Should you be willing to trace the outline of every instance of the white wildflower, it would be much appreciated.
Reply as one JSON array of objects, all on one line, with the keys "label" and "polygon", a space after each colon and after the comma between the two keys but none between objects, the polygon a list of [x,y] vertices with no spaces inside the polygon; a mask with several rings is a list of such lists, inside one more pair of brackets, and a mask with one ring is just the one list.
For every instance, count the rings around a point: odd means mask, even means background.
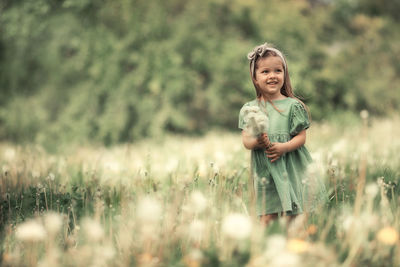
[{"label": "white wildflower", "polygon": [[108,161],[104,163],[104,167],[106,171],[107,170],[113,173],[119,173],[122,169],[122,168],[121,164],[117,161],[112,160],[108,160]]},{"label": "white wildflower", "polygon": [[378,194],[379,190],[379,188],[377,184],[375,183],[372,183],[368,184],[365,188],[365,192],[368,197],[372,199]]},{"label": "white wildflower", "polygon": [[214,163],[211,165],[212,167],[213,174],[214,176],[219,174],[220,170],[218,165]]},{"label": "white wildflower", "polygon": [[362,110],[360,113],[360,117],[364,120],[368,119],[369,116],[369,112],[366,110]]},{"label": "white wildflower", "polygon": [[230,238],[238,240],[242,240],[248,238],[250,235],[252,227],[252,225],[251,221],[249,217],[242,214],[237,213],[233,213],[225,217],[222,223],[222,230],[224,235]]},{"label": "white wildflower", "polygon": [[40,172],[36,170],[33,170],[32,173],[31,172],[33,178],[39,178],[40,176]]},{"label": "white wildflower", "polygon": [[358,219],[351,215],[348,215],[343,218],[342,216],[342,229],[346,231],[346,232],[353,231],[361,231],[367,226]]},{"label": "white wildflower", "polygon": [[336,168],[338,167],[338,160],[335,158],[334,158],[331,163],[331,167]]},{"label": "white wildflower", "polygon": [[227,159],[227,154],[220,150],[218,150],[214,152],[214,156],[217,162],[221,163],[225,163]]},{"label": "white wildflower", "polygon": [[48,176],[48,178],[52,181],[56,180],[55,179],[55,175],[52,173],[51,172]]},{"label": "white wildflower", "polygon": [[247,106],[243,108],[243,113],[245,116],[249,114],[250,113],[256,113],[260,111],[259,107],[255,106]]},{"label": "white wildflower", "polygon": [[15,153],[15,149],[11,148],[7,148],[4,152],[4,158],[9,161],[10,161],[14,160],[16,152]]},{"label": "white wildflower", "polygon": [[191,259],[199,261],[203,258],[203,254],[201,250],[197,249],[194,249],[190,251],[189,256]]},{"label": "white wildflower", "polygon": [[270,262],[270,266],[279,267],[294,267],[301,266],[301,261],[300,257],[296,254],[284,251],[273,256]]},{"label": "white wildflower", "polygon": [[141,199],[138,205],[137,210],[137,215],[140,221],[144,223],[156,223],[158,222],[161,215],[162,209],[160,204],[156,199],[149,197],[143,197],[145,198]]},{"label": "white wildflower", "polygon": [[265,254],[266,257],[268,258],[272,257],[277,254],[285,250],[287,241],[285,237],[281,235],[275,234],[273,235],[271,235],[267,240],[267,244]]},{"label": "white wildflower", "polygon": [[49,234],[55,234],[61,229],[63,221],[62,220],[61,216],[59,214],[52,212],[50,212],[45,215],[44,222],[46,229],[47,230]]},{"label": "white wildflower", "polygon": [[267,240],[267,244],[266,249],[263,256],[269,261],[270,265],[276,267],[289,267],[300,266],[300,257],[294,253],[289,252],[287,249],[287,245],[288,243],[286,239],[283,235],[274,234],[270,236]]},{"label": "white wildflower", "polygon": [[104,259],[104,261],[108,261],[115,257],[115,253],[116,255],[114,247],[110,245],[104,245],[106,246],[102,246],[100,249],[101,254]]},{"label": "white wildflower", "polygon": [[369,142],[365,141],[362,141],[360,145],[360,152],[363,154],[367,154],[370,149],[370,145]]},{"label": "white wildflower", "polygon": [[244,121],[246,126],[246,130],[251,134],[254,136],[256,136],[267,132],[268,126],[268,118],[265,113],[263,113],[259,107],[254,106],[252,107],[245,107],[243,111],[244,115]]},{"label": "white wildflower", "polygon": [[7,165],[3,165],[2,168],[2,172],[5,173],[9,172],[10,171],[10,167]]},{"label": "white wildflower", "polygon": [[35,242],[39,241],[44,240],[46,236],[46,232],[44,228],[41,224],[34,220],[30,220],[21,224],[17,227],[16,234],[16,238],[22,241]]},{"label": "white wildflower", "polygon": [[190,239],[198,242],[201,241],[204,235],[205,229],[205,225],[203,221],[199,220],[194,220],[189,226],[188,230],[188,234]]},{"label": "white wildflower", "polygon": [[173,172],[174,171],[178,168],[179,162],[179,160],[175,158],[170,158],[167,162],[165,166],[165,170],[169,173]]},{"label": "white wildflower", "polygon": [[104,231],[100,223],[90,218],[85,218],[82,225],[85,232],[87,238],[91,241],[95,242],[99,241],[103,238],[104,234]]},{"label": "white wildflower", "polygon": [[341,138],[341,139],[332,145],[331,151],[336,154],[342,154],[346,153],[346,152],[348,148],[348,143],[346,139],[345,138]]},{"label": "white wildflower", "polygon": [[190,205],[192,209],[195,213],[200,213],[206,209],[208,205],[208,201],[200,191],[193,191],[190,197]]}]

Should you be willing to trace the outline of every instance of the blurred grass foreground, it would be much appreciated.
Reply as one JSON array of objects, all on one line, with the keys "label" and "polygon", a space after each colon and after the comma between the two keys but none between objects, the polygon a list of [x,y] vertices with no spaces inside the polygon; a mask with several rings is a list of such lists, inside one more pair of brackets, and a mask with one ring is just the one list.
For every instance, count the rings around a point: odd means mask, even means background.
[{"label": "blurred grass foreground", "polygon": [[152,139],[106,149],[102,147],[77,147],[61,154],[48,154],[39,146],[22,146],[5,143],[0,144],[1,190],[0,220],[2,229],[1,266],[362,266],[397,266],[400,260],[399,223],[399,180],[400,118],[370,121],[366,118],[350,125],[316,124],[310,129],[308,147],[313,152],[314,164],[309,173],[323,180],[329,189],[330,203],[311,214],[300,216],[287,228],[284,218],[263,229],[253,215],[249,199],[248,182],[249,152],[242,147],[239,133],[213,132],[202,138],[170,136],[156,144]]}]

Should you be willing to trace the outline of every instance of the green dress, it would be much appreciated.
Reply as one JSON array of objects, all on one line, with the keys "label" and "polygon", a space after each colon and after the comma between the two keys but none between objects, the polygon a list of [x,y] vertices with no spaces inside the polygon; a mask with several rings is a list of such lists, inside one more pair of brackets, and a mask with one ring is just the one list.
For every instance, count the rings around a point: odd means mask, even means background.
[{"label": "green dress", "polygon": [[[266,158],[265,149],[256,149],[252,150],[251,161],[256,201],[256,209],[257,215],[261,215],[284,212],[289,215],[303,213],[305,201],[310,197],[305,195],[306,191],[304,180],[306,175],[307,167],[313,160],[305,146],[302,146],[295,150],[284,154],[276,161],[271,163],[269,158]],[[246,126],[244,121],[243,108],[247,106],[257,106],[268,115],[269,125],[267,131],[268,136],[271,142],[286,142],[303,130],[309,128],[310,124],[307,112],[301,103],[297,100],[293,98],[287,97],[287,98],[273,101],[277,110],[268,102],[260,101],[256,99],[245,104],[242,108],[239,114],[239,128],[243,130]],[[325,191],[322,187],[318,191]]]}]

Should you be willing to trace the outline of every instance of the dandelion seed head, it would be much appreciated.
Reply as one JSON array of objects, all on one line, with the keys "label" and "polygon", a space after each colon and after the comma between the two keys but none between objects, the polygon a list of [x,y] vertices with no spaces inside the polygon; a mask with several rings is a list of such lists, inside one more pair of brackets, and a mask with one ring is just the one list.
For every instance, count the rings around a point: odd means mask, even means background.
[{"label": "dandelion seed head", "polygon": [[366,110],[362,110],[360,113],[360,117],[364,120],[368,119],[369,116],[369,112]]},{"label": "dandelion seed head", "polygon": [[53,234],[55,234],[61,229],[63,221],[62,222],[62,218],[59,214],[52,212],[50,212],[45,215],[44,220],[45,227],[48,233]]},{"label": "dandelion seed head", "polygon": [[224,235],[232,239],[237,240],[242,240],[248,238],[250,235],[252,227],[252,225],[251,221],[249,217],[242,214],[236,213],[232,213],[225,217],[222,223],[222,231]]},{"label": "dandelion seed head", "polygon": [[268,181],[266,177],[262,177],[261,180],[261,184],[263,185],[267,185]]},{"label": "dandelion seed head", "polygon": [[165,166],[165,170],[169,173],[173,172],[174,171],[178,168],[179,162],[179,160],[175,158],[170,158],[167,162]]},{"label": "dandelion seed head", "polygon": [[216,175],[220,173],[220,169],[218,165],[217,164],[213,164],[212,168],[214,176],[215,175]]},{"label": "dandelion seed head", "polygon": [[253,136],[256,136],[262,133],[263,133],[267,132],[268,126],[268,117],[257,107],[251,107],[254,109],[250,109],[250,107],[244,111],[244,121],[246,126],[246,130],[250,132]]},{"label": "dandelion seed head", "polygon": [[331,163],[331,166],[334,168],[338,167],[338,160],[337,159],[333,159]]},{"label": "dandelion seed head", "polygon": [[200,220],[193,220],[189,226],[188,231],[189,238],[193,240],[198,242],[202,240],[203,236],[204,236],[205,226],[204,222]]},{"label": "dandelion seed head", "polygon": [[109,171],[113,173],[117,173],[121,172],[122,168],[121,164],[120,163],[120,162],[113,160],[108,160],[108,161],[104,163],[104,168]]},{"label": "dandelion seed head", "polygon": [[372,199],[375,198],[375,197],[378,193],[379,192],[379,188],[376,183],[372,183],[368,184],[365,188],[365,192],[368,197]]},{"label": "dandelion seed head", "polygon": [[273,256],[270,262],[270,266],[279,267],[292,267],[301,266],[301,261],[300,257],[296,254],[285,251],[283,251]]},{"label": "dandelion seed head", "polygon": [[10,167],[7,165],[3,165],[2,168],[2,172],[5,173],[9,172],[10,171]]},{"label": "dandelion seed head", "polygon": [[100,250],[101,253],[99,254],[103,256],[104,261],[108,261],[114,258],[116,252],[115,251],[114,247],[110,245],[104,245],[106,246],[102,246]]},{"label": "dandelion seed head", "polygon": [[348,143],[346,139],[343,138],[341,139],[332,145],[331,151],[336,154],[336,153],[341,154],[342,154],[347,151],[348,145]]},{"label": "dandelion seed head", "polygon": [[82,224],[85,234],[88,239],[89,240],[93,242],[97,242],[101,240],[102,239],[104,235],[104,231],[102,227],[99,222],[90,218],[85,218]]},{"label": "dandelion seed head", "polygon": [[203,194],[199,191],[193,191],[190,196],[190,205],[192,209],[193,210],[197,213],[201,213],[202,212],[206,209],[208,205],[208,201]]},{"label": "dandelion seed head", "polygon": [[48,177],[51,181],[54,181],[55,179],[55,175],[52,173],[50,173]]},{"label": "dandelion seed head", "polygon": [[362,141],[360,145],[360,152],[364,154],[368,153],[369,149],[370,151],[370,146],[369,142],[363,141]]},{"label": "dandelion seed head", "polygon": [[14,159],[16,154],[15,149],[11,148],[7,148],[6,150],[5,148],[4,154],[4,158],[9,161],[15,160]]},{"label": "dandelion seed head", "polygon": [[32,177],[35,178],[39,178],[40,176],[40,172],[36,170],[33,170],[31,173]]},{"label": "dandelion seed head", "polygon": [[46,236],[46,232],[44,228],[40,223],[35,220],[31,220],[21,224],[17,227],[16,234],[16,238],[22,241],[31,242],[36,242],[44,240]]},{"label": "dandelion seed head", "polygon": [[192,249],[183,259],[185,266],[192,267],[194,267],[201,266],[201,262],[203,258],[203,253],[198,249]]},{"label": "dandelion seed head", "polygon": [[275,234],[273,235],[272,235],[267,239],[266,254],[269,255],[273,255],[278,253],[281,251],[285,250],[287,241],[285,237],[281,235]]},{"label": "dandelion seed head", "polygon": [[144,197],[139,201],[137,209],[137,215],[139,220],[143,223],[156,223],[159,221],[162,211],[161,205],[160,205],[159,201],[151,197]]}]

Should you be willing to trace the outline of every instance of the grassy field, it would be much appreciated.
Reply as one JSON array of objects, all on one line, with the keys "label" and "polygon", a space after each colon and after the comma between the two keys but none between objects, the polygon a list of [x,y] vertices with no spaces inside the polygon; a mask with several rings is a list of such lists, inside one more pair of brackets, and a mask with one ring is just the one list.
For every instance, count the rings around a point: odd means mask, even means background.
[{"label": "grassy field", "polygon": [[307,146],[315,161],[313,174],[324,182],[328,190],[329,204],[311,214],[300,215],[288,226],[284,217],[263,229],[253,212],[248,189],[249,168],[249,153],[241,144],[240,134],[214,131],[202,138],[178,136],[167,136],[158,140],[150,140],[108,148],[97,146],[78,146],[64,147],[54,155],[35,145],[0,144],[0,179],[1,266],[266,266],[400,266],[399,218],[400,142],[400,119],[368,119],[365,113],[362,118],[342,119],[328,123],[314,123],[308,132]]}]

